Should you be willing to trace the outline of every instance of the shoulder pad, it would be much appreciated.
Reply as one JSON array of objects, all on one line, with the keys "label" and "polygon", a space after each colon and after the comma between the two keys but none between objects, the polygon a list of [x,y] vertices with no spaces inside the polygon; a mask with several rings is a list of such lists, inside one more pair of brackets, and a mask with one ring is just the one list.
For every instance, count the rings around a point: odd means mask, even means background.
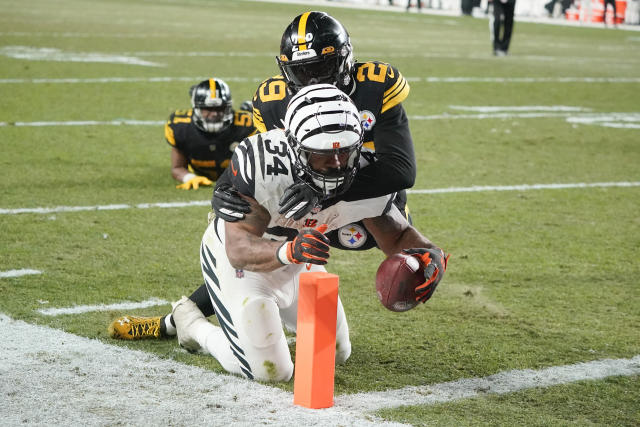
[{"label": "shoulder pad", "polygon": [[290,96],[288,90],[287,84],[282,75],[278,75],[263,81],[259,86],[253,98],[253,124],[260,133],[277,128],[283,127],[280,121],[284,116],[284,112]]},{"label": "shoulder pad", "polygon": [[355,63],[355,78],[358,84],[364,84],[373,88],[375,87],[379,90],[383,90],[381,114],[389,109],[402,102],[407,98],[410,88],[406,80],[396,68],[387,63],[376,61],[360,63]]}]

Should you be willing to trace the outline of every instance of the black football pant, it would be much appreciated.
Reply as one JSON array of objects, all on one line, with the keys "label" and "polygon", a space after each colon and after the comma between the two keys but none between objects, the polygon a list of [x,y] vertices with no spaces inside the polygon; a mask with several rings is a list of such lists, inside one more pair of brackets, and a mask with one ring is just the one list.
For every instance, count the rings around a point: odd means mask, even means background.
[{"label": "black football pant", "polygon": [[507,52],[509,48],[514,22],[515,0],[508,0],[505,4],[500,0],[493,0],[493,7],[494,18],[493,27],[493,47],[494,51],[502,51]]},{"label": "black football pant", "polygon": [[609,4],[612,6],[613,10],[613,18],[614,18],[613,22],[615,25],[616,9],[616,5],[615,0],[605,0],[604,5],[604,10],[603,17],[606,24],[606,12]]}]

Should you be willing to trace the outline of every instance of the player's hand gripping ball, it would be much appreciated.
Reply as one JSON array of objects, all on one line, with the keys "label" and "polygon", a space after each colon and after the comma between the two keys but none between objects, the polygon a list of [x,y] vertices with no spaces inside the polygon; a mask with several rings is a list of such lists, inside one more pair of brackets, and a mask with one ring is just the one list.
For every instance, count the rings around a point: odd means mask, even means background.
[{"label": "player's hand gripping ball", "polygon": [[411,255],[402,253],[398,253],[390,256],[381,263],[376,274],[376,288],[378,297],[384,307],[392,311],[397,312],[402,312],[407,311],[415,307],[420,302],[417,300],[416,287],[425,282],[425,278],[423,269],[418,259]]}]

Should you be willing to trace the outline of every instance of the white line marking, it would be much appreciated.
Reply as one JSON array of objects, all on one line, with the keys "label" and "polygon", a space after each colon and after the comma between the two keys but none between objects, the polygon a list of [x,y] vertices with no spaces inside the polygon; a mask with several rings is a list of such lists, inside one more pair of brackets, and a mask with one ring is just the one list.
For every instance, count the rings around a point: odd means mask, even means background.
[{"label": "white line marking", "polygon": [[[602,182],[600,183],[578,183],[556,184],[527,184],[508,186],[483,186],[461,187],[452,187],[436,189],[414,189],[406,190],[410,194],[429,194],[471,192],[500,191],[522,191],[535,190],[558,189],[588,188],[599,187],[633,187],[640,186],[640,182]],[[28,208],[5,209],[0,208],[0,215],[11,215],[27,213],[43,214],[65,212],[93,211],[112,210],[120,210],[137,208],[141,209],[158,208],[176,208],[200,206],[210,206],[210,200],[204,201],[144,203],[135,205],[120,204],[89,206],[67,206]]]},{"label": "white line marking", "polygon": [[73,62],[108,63],[115,63],[129,65],[135,65],[155,67],[165,66],[162,64],[142,60],[135,57],[120,55],[112,55],[101,53],[89,53],[91,52],[80,53],[64,52],[59,49],[53,48],[36,48],[24,46],[6,46],[0,49],[0,54],[11,58],[40,61]]},{"label": "white line marking", "polygon": [[0,271],[0,278],[9,278],[18,277],[26,275],[37,275],[42,274],[42,271],[38,270],[30,269],[20,269],[16,270]]},{"label": "white line marking", "polygon": [[557,105],[549,106],[470,106],[450,105],[449,108],[457,110],[471,111],[485,113],[492,113],[506,111],[511,112],[520,111],[531,112],[535,111],[542,112],[577,112],[590,111],[591,109],[581,107]]},{"label": "white line marking", "polygon": [[112,125],[119,126],[123,125],[144,126],[156,126],[163,125],[166,121],[149,121],[135,120],[121,119],[123,120],[103,121],[49,121],[27,122],[0,122],[0,126],[32,127],[59,126],[85,126],[108,125]]},{"label": "white line marking", "polygon": [[617,77],[531,77],[443,77],[426,77],[418,79],[430,83],[640,83],[640,77],[631,77],[627,78]]},{"label": "white line marking", "polygon": [[[16,84],[31,83],[38,84],[45,83],[49,84],[53,83],[60,84],[73,84],[78,83],[83,84],[106,83],[134,83],[138,82],[153,83],[180,82],[198,82],[210,78],[206,76],[196,76],[194,77],[115,77],[93,78],[40,78],[26,79],[22,78],[0,79],[0,83],[7,84]],[[244,82],[261,82],[265,78],[229,77],[221,77],[223,81]]]},{"label": "white line marking", "polygon": [[[509,77],[502,78],[498,77],[409,77],[405,76],[406,80],[413,83],[423,82],[428,83],[640,83],[640,77],[631,77],[627,78],[619,77]],[[177,76],[168,76],[164,77],[114,77],[92,78],[8,78],[0,79],[0,84],[23,84],[27,83],[36,84],[74,84],[103,83],[130,83],[141,82],[154,83],[177,82],[197,82],[209,78],[208,76],[181,77]],[[267,77],[242,77],[229,76],[220,78],[225,81],[240,82],[261,82]]]},{"label": "white line marking", "polygon": [[[584,113],[577,115],[571,112],[551,111],[540,111],[536,112],[525,112],[521,113],[507,112],[493,112],[473,114],[453,114],[447,113],[435,115],[412,115],[408,117],[412,120],[464,120],[473,119],[477,120],[506,119],[529,119],[550,117],[563,118],[569,117],[573,119],[573,123],[592,124],[613,127],[635,127],[634,123],[628,123],[640,121],[640,113],[634,112],[594,113]],[[611,126],[609,122],[599,120],[605,115],[613,120],[628,122],[624,125]]]},{"label": "white line marking", "polygon": [[600,114],[589,116],[571,116],[566,119],[569,123],[579,124],[596,125],[617,128],[640,129],[640,113],[608,113],[606,114]]},{"label": "white line marking", "polygon": [[532,388],[547,387],[579,381],[603,379],[612,376],[628,376],[640,374],[640,354],[630,359],[607,359],[562,366],[557,366],[539,370],[515,370],[502,372],[483,378],[473,378],[420,387],[408,387],[387,392],[367,393],[361,393],[339,397],[335,400],[342,406],[355,410],[366,411],[372,411],[382,407],[396,407],[406,405],[427,405],[480,396],[486,394],[504,394]]},{"label": "white line marking", "polygon": [[258,424],[319,426],[336,425],[374,426],[379,425],[400,425],[396,423],[384,423],[379,419],[341,408],[315,411],[293,405],[293,394],[235,376],[219,374],[196,367],[185,365],[150,354],[80,337],[58,330],[13,320],[0,313],[0,367],[3,425],[253,425]]},{"label": "white line marking", "polygon": [[[541,106],[503,107],[479,106],[475,107],[457,106],[449,106],[453,109],[476,111],[481,112],[476,114],[453,114],[447,113],[435,115],[412,115],[408,117],[413,120],[448,120],[473,119],[477,120],[496,119],[512,119],[517,118],[526,119],[550,117],[568,117],[567,121],[576,124],[592,124],[610,127],[625,128],[638,128],[640,120],[640,113],[633,112],[593,113],[583,113],[575,116],[576,111],[588,111],[579,107],[557,106],[545,107]],[[162,126],[165,121],[151,120],[118,119],[110,121],[47,121],[25,122],[0,122],[0,127],[7,127],[11,126],[20,127],[74,126]]]},{"label": "white line marking", "polygon": [[61,206],[50,208],[29,208],[7,209],[0,209],[0,214],[10,214],[33,213],[42,214],[64,212],[93,211],[114,210],[119,210],[136,208],[140,209],[159,208],[175,208],[199,206],[210,206],[210,201],[192,201],[188,202],[171,202],[145,203],[134,205],[120,204],[89,206]]},{"label": "white line marking", "polygon": [[[369,411],[406,405],[426,405],[489,394],[503,394],[535,387],[546,387],[578,381],[600,379],[612,376],[627,376],[640,374],[640,355],[629,359],[609,359],[537,370],[517,370],[502,372],[483,378],[472,378],[431,385],[378,392],[336,396],[334,407],[321,410],[310,410],[293,405],[292,393],[233,376],[220,374],[160,358],[154,355],[76,336],[53,328],[28,324],[0,314],[0,350],[3,356],[0,360],[0,393],[3,397],[3,422],[9,425],[27,424],[80,425],[128,424],[135,425],[203,425],[213,423],[223,425],[252,425],[256,422],[280,425],[353,425],[364,426],[401,424],[387,423],[371,415]],[[157,396],[174,396],[178,392],[180,399],[164,399]]]},{"label": "white line marking", "polygon": [[36,311],[44,315],[50,316],[54,316],[72,314],[77,314],[100,311],[116,311],[137,309],[169,304],[169,302],[158,298],[152,298],[148,300],[140,302],[131,302],[127,301],[119,303],[104,305],[106,304],[92,305],[84,305],[69,307],[56,308],[38,309]]},{"label": "white line marking", "polygon": [[557,184],[534,184],[530,185],[526,184],[509,186],[483,186],[461,187],[453,187],[437,189],[427,189],[407,190],[407,194],[431,194],[448,193],[471,192],[504,191],[523,191],[538,190],[561,189],[589,188],[604,187],[635,187],[640,186],[640,182],[604,182],[600,183],[579,183]]}]

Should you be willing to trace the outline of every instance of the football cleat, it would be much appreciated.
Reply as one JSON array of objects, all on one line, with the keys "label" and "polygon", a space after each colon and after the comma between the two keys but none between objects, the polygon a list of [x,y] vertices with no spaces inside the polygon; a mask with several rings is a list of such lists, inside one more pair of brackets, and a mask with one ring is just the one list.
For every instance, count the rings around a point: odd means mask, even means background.
[{"label": "football cleat", "polygon": [[108,332],[110,337],[115,339],[134,340],[153,338],[161,338],[165,336],[161,330],[161,323],[162,317],[150,317],[124,316],[114,320],[108,327]]},{"label": "football cleat", "polygon": [[188,351],[192,353],[199,351],[201,347],[195,338],[194,332],[198,323],[204,322],[208,322],[196,304],[184,295],[179,301],[174,304],[172,313],[174,321],[176,325],[178,340],[179,344]]}]

